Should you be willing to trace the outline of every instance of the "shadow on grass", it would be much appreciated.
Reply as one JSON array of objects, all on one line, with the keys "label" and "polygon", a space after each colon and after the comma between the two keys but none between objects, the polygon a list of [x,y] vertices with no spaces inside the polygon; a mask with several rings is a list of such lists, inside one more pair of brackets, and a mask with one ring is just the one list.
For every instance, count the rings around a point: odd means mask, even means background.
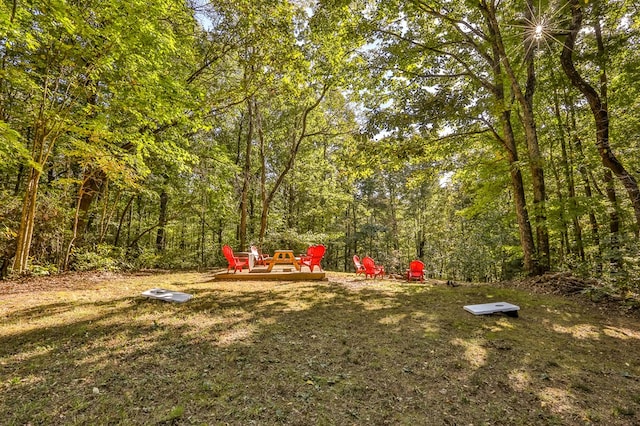
[{"label": "shadow on grass", "polygon": [[[134,297],[113,297],[108,292],[98,301],[57,302],[15,311],[2,320],[6,330],[0,333],[0,406],[7,424],[357,424],[621,424],[640,423],[639,324],[610,321],[566,300],[489,287],[462,287],[406,286],[384,283],[354,291],[333,283],[270,283],[251,285],[205,282],[180,284],[179,278],[174,285],[196,297],[183,305]],[[474,316],[462,310],[463,305],[501,299],[522,306],[520,318],[501,316]]]}]

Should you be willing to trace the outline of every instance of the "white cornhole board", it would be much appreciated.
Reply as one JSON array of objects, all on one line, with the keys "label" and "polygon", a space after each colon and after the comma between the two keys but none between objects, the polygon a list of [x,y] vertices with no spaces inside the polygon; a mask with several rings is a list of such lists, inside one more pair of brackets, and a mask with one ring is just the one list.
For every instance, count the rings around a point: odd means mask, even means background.
[{"label": "white cornhole board", "polygon": [[194,297],[190,294],[174,291],[167,290],[158,288],[154,288],[146,291],[142,293],[142,295],[151,298],[172,302],[182,303]]},{"label": "white cornhole board", "polygon": [[502,312],[510,316],[517,317],[520,307],[506,302],[497,302],[495,303],[491,303],[471,305],[467,305],[462,307],[467,311],[475,315],[482,315]]}]

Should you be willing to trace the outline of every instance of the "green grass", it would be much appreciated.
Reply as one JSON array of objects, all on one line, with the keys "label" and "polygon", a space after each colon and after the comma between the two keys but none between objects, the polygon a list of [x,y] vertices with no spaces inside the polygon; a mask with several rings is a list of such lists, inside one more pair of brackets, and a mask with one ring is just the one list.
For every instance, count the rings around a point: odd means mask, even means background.
[{"label": "green grass", "polygon": [[[0,409],[3,425],[44,424],[86,425],[119,424],[258,424],[525,425],[630,425],[640,423],[640,319],[611,316],[591,304],[557,296],[533,295],[517,290],[480,285],[465,285],[453,288],[434,283],[409,285],[392,281],[367,281],[352,274],[330,274],[330,282],[215,282],[210,274],[179,273],[135,276],[94,276],[86,274],[19,283],[0,283]],[[521,306],[519,319],[501,315],[473,316],[462,309],[462,305],[504,300]],[[195,297],[184,305],[140,298],[141,292],[154,286],[189,292]]]}]

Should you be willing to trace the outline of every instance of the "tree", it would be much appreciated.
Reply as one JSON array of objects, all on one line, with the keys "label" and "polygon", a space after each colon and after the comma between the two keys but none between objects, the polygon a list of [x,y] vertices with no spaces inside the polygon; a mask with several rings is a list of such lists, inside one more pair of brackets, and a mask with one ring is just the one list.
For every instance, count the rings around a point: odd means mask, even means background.
[{"label": "tree", "polygon": [[[397,98],[398,93],[408,93],[406,110],[399,113],[401,117],[429,117],[429,121],[421,121],[419,127],[425,135],[425,139],[433,143],[460,142],[472,135],[479,135],[487,131],[503,147],[507,161],[511,164],[510,173],[525,268],[532,273],[539,272],[526,199],[517,144],[517,136],[513,128],[511,99],[505,85],[504,49],[500,47],[496,26],[482,8],[450,7],[436,2],[414,1],[415,10],[409,7],[401,14],[406,17],[402,24],[380,12],[380,27],[376,32],[386,40],[381,43],[389,54],[380,56],[384,59],[373,66],[379,70],[383,80],[394,85],[394,90],[390,90]],[[414,131],[415,120],[405,119],[403,124],[410,134]],[[412,97],[425,88],[429,88],[420,98],[425,104],[420,106]],[[441,138],[444,127],[451,134]],[[395,5],[385,8],[396,14]],[[397,99],[391,98],[392,105],[398,104]],[[469,102],[465,96],[472,97]]]},{"label": "tree", "polygon": [[[152,150],[145,135],[131,138],[127,131],[133,127],[142,128],[158,121],[166,122],[175,111],[175,105],[171,105],[171,110],[161,108],[159,93],[163,93],[168,102],[180,89],[171,78],[161,77],[165,72],[166,58],[176,52],[172,33],[178,23],[163,19],[169,16],[176,20],[186,9],[179,3],[165,3],[151,7],[143,2],[94,2],[80,6],[59,1],[33,5],[29,10],[16,6],[14,25],[10,47],[4,53],[5,65],[12,79],[2,82],[7,91],[23,93],[18,102],[3,99],[3,109],[17,121],[18,114],[22,114],[20,129],[26,129],[24,143],[28,145],[31,153],[14,265],[14,272],[24,272],[27,267],[34,222],[40,178],[57,146],[83,161],[99,165],[97,173],[93,165],[86,168],[80,186],[70,248],[87,220],[80,212],[86,212],[91,200],[99,190],[100,176],[123,172],[129,176],[145,173],[144,162],[140,161],[146,152]],[[121,146],[138,148],[132,151]],[[140,31],[129,31],[134,26]]]},{"label": "tree", "polygon": [[[585,80],[575,67],[573,59],[577,41],[582,25],[584,10],[582,4],[577,0],[568,0],[569,8],[571,15],[571,19],[564,42],[561,57],[562,68],[571,82],[585,97],[591,109],[595,123],[596,131],[596,145],[604,166],[616,175],[626,190],[633,207],[637,227],[640,227],[640,190],[634,176],[630,174],[614,153],[609,143],[609,113],[607,93],[606,50],[603,43],[601,30],[598,21],[601,17],[596,13],[595,19],[595,31],[597,46],[600,75],[600,94]],[[610,200],[615,204],[615,197],[609,188]]]},{"label": "tree", "polygon": [[[537,245],[536,274],[547,272],[550,266],[549,238],[547,229],[545,207],[546,194],[544,177],[543,160],[539,148],[533,101],[535,92],[536,82],[534,59],[535,49],[535,28],[526,28],[523,39],[524,59],[526,66],[526,77],[525,90],[523,91],[506,50],[497,14],[498,3],[494,1],[480,1],[480,7],[489,27],[490,41],[494,44],[496,52],[510,82],[513,94],[521,106],[522,112],[522,122],[525,130],[533,190],[533,196]],[[524,20],[533,27],[535,23],[534,15],[535,7],[532,0],[528,0]]]}]

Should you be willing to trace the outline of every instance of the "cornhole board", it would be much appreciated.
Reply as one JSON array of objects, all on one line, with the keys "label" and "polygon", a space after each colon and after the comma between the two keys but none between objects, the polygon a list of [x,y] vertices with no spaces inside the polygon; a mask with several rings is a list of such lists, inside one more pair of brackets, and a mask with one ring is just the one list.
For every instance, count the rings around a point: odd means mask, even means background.
[{"label": "cornhole board", "polygon": [[462,307],[467,311],[475,315],[483,315],[497,313],[504,313],[509,316],[518,317],[519,306],[515,305],[505,302],[497,302],[495,303],[490,303],[471,305],[467,305]]},{"label": "cornhole board", "polygon": [[193,297],[191,294],[168,290],[158,288],[154,288],[143,292],[142,295],[150,298],[172,302],[182,303],[187,301]]}]

